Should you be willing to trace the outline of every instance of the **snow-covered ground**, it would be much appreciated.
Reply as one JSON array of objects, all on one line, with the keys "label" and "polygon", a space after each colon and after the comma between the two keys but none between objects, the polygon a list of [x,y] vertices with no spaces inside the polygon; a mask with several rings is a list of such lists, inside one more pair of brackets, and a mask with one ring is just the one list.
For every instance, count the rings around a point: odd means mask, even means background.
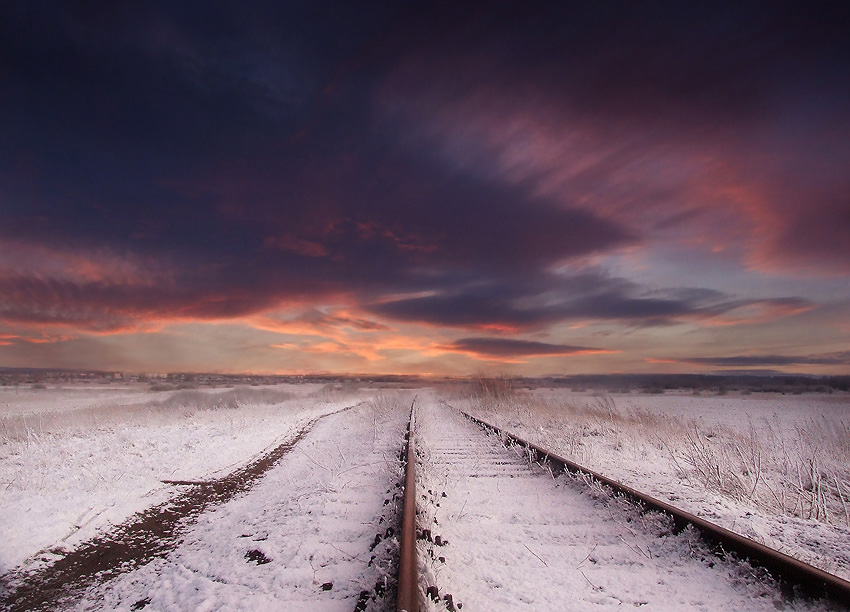
[{"label": "snow-covered ground", "polygon": [[[492,397],[463,395],[457,387],[419,391],[420,521],[431,526],[432,542],[420,542],[423,587],[436,586],[469,609],[594,609],[620,601],[652,609],[748,609],[805,606],[780,600],[770,586],[750,579],[747,568],[709,559],[694,537],[667,537],[665,520],[638,512],[602,491],[562,478],[555,482],[516,459],[440,403],[441,399],[634,487],[843,576],[850,574],[850,531],[845,494],[850,488],[850,394],[795,396],[600,395],[543,389]],[[312,422],[312,429],[248,491],[197,514],[180,547],[105,584],[93,585],[79,609],[260,609],[351,610],[361,601],[371,611],[389,603],[379,596],[397,545],[389,524],[394,516],[402,437],[412,393],[302,385],[155,392],[148,386],[83,385],[52,389],[3,389],[0,401],[0,573],[36,571],[139,512],[168,503],[192,485],[167,484],[162,481],[211,481],[233,472],[269,450],[297,439]]]},{"label": "snow-covered ground", "polygon": [[0,575],[26,561],[31,568],[91,537],[99,530],[120,522],[136,512],[167,500],[175,489],[161,480],[202,480],[220,476],[249,461],[254,456],[286,440],[310,420],[374,396],[376,391],[341,393],[315,388],[290,386],[162,392],[150,392],[147,387],[104,388],[82,385],[70,388],[25,390],[3,389],[0,398]]},{"label": "snow-covered ground", "polygon": [[202,515],[183,537],[181,545],[165,559],[157,559],[111,581],[91,588],[74,609],[81,610],[192,610],[268,610],[350,612],[360,603],[361,610],[388,609],[387,600],[394,601],[395,568],[398,546],[396,533],[403,467],[399,455],[403,447],[410,397],[394,394],[324,418],[250,491]]},{"label": "snow-covered ground", "polygon": [[454,398],[452,403],[541,446],[642,491],[842,577],[850,577],[850,394],[786,396],[779,394],[700,396],[685,393],[604,395],[548,389],[539,389],[499,398]]},{"label": "snow-covered ground", "polygon": [[426,610],[446,610],[446,595],[451,595],[453,605],[463,604],[463,610],[597,610],[623,606],[659,610],[822,610],[822,604],[803,601],[786,602],[773,584],[756,579],[748,567],[721,560],[706,551],[692,531],[672,536],[670,519],[655,513],[641,515],[633,506],[570,476],[554,478],[487,435],[457,412],[434,401],[419,407],[416,416],[417,452],[421,460],[417,495],[428,500],[420,506],[419,528],[431,530],[431,538],[419,539],[419,554],[424,567],[422,588],[437,587],[438,604],[428,599]]}]

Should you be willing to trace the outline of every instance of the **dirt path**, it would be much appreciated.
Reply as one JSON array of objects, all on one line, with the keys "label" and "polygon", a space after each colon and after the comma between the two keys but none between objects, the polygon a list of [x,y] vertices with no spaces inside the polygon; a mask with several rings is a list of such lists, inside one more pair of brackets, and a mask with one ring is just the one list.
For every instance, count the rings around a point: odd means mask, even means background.
[{"label": "dirt path", "polygon": [[165,503],[147,509],[107,533],[86,542],[45,568],[26,573],[11,573],[3,578],[8,584],[9,593],[0,602],[2,609],[10,612],[54,609],[60,602],[74,598],[73,594],[95,583],[104,582],[118,575],[132,570],[157,557],[164,557],[180,543],[181,536],[196,517],[210,507],[222,504],[250,488],[273,467],[307,434],[316,422],[330,415],[325,415],[309,422],[289,439],[249,464],[220,479],[190,484],[174,483],[187,488]]}]

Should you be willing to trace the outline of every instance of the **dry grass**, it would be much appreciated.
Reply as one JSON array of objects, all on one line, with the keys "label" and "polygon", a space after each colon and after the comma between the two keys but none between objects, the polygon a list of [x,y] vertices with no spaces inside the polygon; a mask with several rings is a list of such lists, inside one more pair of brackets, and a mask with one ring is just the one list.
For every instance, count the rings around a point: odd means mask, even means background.
[{"label": "dry grass", "polygon": [[708,489],[735,500],[748,502],[763,510],[795,517],[850,527],[850,429],[847,425],[809,419],[805,424],[796,426],[792,435],[785,431],[776,421],[759,423],[759,428],[751,422],[745,432],[720,427],[709,430],[694,424],[670,446],[670,460],[685,477],[697,480]]},{"label": "dry grass", "polygon": [[518,394],[518,385],[515,379],[508,375],[504,374],[492,376],[488,375],[479,374],[472,378],[471,392],[473,396],[484,399],[490,402],[513,402]]},{"label": "dry grass", "polygon": [[35,443],[56,436],[84,434],[90,431],[121,425],[138,426],[156,426],[191,417],[198,412],[236,409],[242,406],[278,404],[297,397],[286,390],[271,388],[238,387],[230,390],[214,391],[184,390],[175,392],[162,399],[153,399],[132,404],[90,406],[74,410],[44,411],[34,414],[0,415],[0,443],[13,442]]},{"label": "dry grass", "polygon": [[662,466],[680,480],[695,483],[723,497],[748,504],[760,511],[850,527],[850,423],[812,418],[789,431],[775,418],[771,421],[748,422],[745,428],[709,426],[694,420],[683,421],[645,410],[620,408],[609,396],[600,396],[584,402],[558,401],[539,397],[518,389],[502,379],[478,382],[477,391],[468,400],[470,408],[487,420],[519,432],[541,445],[592,469],[602,456],[619,456],[624,464],[645,462]]},{"label": "dry grass", "polygon": [[183,390],[177,391],[164,400],[152,403],[153,406],[169,409],[212,410],[229,409],[235,409],[245,405],[267,405],[280,403],[295,397],[290,392],[270,387],[239,387],[225,391],[209,392],[195,390]]}]

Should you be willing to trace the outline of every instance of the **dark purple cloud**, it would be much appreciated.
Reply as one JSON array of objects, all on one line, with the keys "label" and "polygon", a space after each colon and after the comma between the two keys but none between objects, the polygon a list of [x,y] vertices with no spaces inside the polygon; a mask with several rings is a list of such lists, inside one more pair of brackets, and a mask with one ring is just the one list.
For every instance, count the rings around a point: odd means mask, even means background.
[{"label": "dark purple cloud", "polygon": [[781,366],[828,365],[850,365],[850,352],[836,352],[826,354],[797,356],[773,354],[743,355],[720,357],[698,357],[680,358],[672,360],[677,362],[711,366],[736,367]]},{"label": "dark purple cloud", "polygon": [[185,320],[197,319],[209,320],[244,316],[275,306],[280,298],[272,293],[254,292],[241,293],[230,285],[217,293],[207,287],[158,285],[98,282],[66,281],[47,279],[13,277],[0,279],[0,320],[34,326],[65,326],[91,331],[104,332],[135,328],[153,321],[170,319]]},{"label": "dark purple cloud", "polygon": [[[712,319],[733,320],[736,312],[757,311],[769,319],[814,308],[813,302],[797,297],[762,299],[742,299],[713,290],[701,289],[674,289],[650,291],[628,280],[599,273],[585,273],[576,276],[546,275],[512,279],[504,283],[483,281],[447,287],[444,291],[365,305],[368,311],[388,318],[464,328],[495,326],[520,329],[539,327],[559,321],[590,320],[616,321],[639,326],[668,325],[685,321],[703,321]],[[752,313],[741,316],[742,323],[755,317]]]},{"label": "dark purple cloud", "polygon": [[200,20],[178,7],[150,6],[90,13],[78,7],[57,6],[55,13],[24,9],[5,15],[5,53],[17,59],[8,66],[3,111],[10,127],[0,144],[3,161],[0,239],[21,240],[67,251],[77,249],[155,258],[170,282],[149,288],[128,283],[77,284],[55,279],[7,279],[6,311],[8,318],[73,322],[121,311],[140,316],[237,316],[266,309],[279,301],[321,297],[330,294],[414,291],[430,285],[429,272],[460,269],[472,274],[520,269],[531,272],[559,261],[634,243],[637,237],[625,227],[587,211],[564,209],[524,187],[507,187],[456,172],[424,154],[394,144],[402,135],[385,133],[372,126],[372,85],[385,79],[382,70],[396,59],[369,49],[400,44],[392,23],[410,27],[408,10],[390,10],[385,18],[344,9],[324,13],[306,7],[269,10],[213,8]]},{"label": "dark purple cloud", "polygon": [[[383,325],[356,315],[357,310],[394,320],[474,329],[493,325],[529,329],[567,320],[588,319],[651,325],[724,317],[747,308],[793,311],[813,306],[795,295],[769,300],[677,288],[653,293],[631,281],[600,273],[557,275],[554,268],[648,244],[656,233],[705,222],[714,202],[699,204],[708,179],[679,164],[680,152],[694,146],[693,159],[723,157],[747,184],[766,184],[752,210],[762,213],[761,239],[771,258],[783,242],[790,258],[847,264],[847,123],[845,9],[842,5],[742,2],[705,5],[681,4],[498,2],[483,3],[258,3],[247,6],[120,3],[114,6],[6,3],[0,10],[0,108],[5,126],[0,139],[0,245],[18,243],[72,262],[145,261],[144,268],[124,275],[76,276],[57,272],[48,259],[0,268],[0,319],[16,324],[68,326],[101,332],[152,320],[234,318],[271,310],[283,304],[343,303],[353,306],[349,326]],[[505,120],[542,116],[576,145],[538,162],[544,146]],[[477,129],[501,146],[480,146]],[[464,124],[470,110],[480,125]]]},{"label": "dark purple cloud", "polygon": [[549,356],[562,356],[603,352],[608,351],[586,347],[546,343],[542,342],[502,338],[480,337],[471,337],[457,340],[444,347],[448,350],[473,354],[485,357],[499,358]]},{"label": "dark purple cloud", "polygon": [[[674,229],[717,244],[744,247],[748,263],[774,269],[797,267],[847,269],[847,191],[846,168],[850,158],[850,72],[846,68],[850,45],[844,31],[850,20],[850,8],[835,3],[753,2],[700,4],[664,2],[655,4],[599,3],[580,6],[543,2],[494,4],[486,11],[461,15],[447,33],[402,61],[382,93],[399,126],[412,126],[420,138],[460,165],[496,177],[535,183],[556,195],[567,205],[586,206],[598,214],[609,215],[638,233]],[[514,159],[525,149],[527,160]]]}]

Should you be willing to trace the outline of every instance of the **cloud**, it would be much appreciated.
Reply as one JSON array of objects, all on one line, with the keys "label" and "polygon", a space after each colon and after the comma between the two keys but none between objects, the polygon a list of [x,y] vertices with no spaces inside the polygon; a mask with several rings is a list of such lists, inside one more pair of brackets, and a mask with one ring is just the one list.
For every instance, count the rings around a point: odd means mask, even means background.
[{"label": "cloud", "polygon": [[60,342],[64,342],[70,339],[68,336],[50,336],[46,335],[38,336],[27,336],[15,334],[0,333],[0,345],[9,346],[17,345],[21,343],[32,344],[47,344]]},{"label": "cloud", "polygon": [[[226,24],[224,36],[245,54],[228,57],[216,39],[160,7],[138,17],[138,32],[117,16],[115,37],[78,13],[31,23],[33,16],[15,18],[50,34],[48,51],[15,34],[5,42],[40,70],[14,71],[8,76],[17,101],[4,111],[17,130],[0,144],[0,156],[23,160],[16,169],[0,176],[5,201],[0,206],[0,241],[29,249],[27,266],[5,270],[0,316],[19,323],[64,325],[92,330],[124,329],[142,320],[218,319],[251,316],[293,303],[354,295],[367,302],[388,294],[446,289],[437,280],[452,274],[509,278],[537,272],[562,262],[634,244],[640,237],[622,225],[586,209],[566,208],[522,185],[506,186],[456,169],[428,153],[397,145],[400,134],[387,134],[374,125],[370,87],[348,83],[330,97],[312,79],[330,78],[334,62],[346,55],[315,59],[317,72],[300,84],[308,93],[280,100],[285,118],[271,117],[258,109],[257,88],[239,86],[225,74],[242,64],[251,83],[259,82],[267,64],[256,65],[252,32],[238,16],[231,32],[229,17],[210,15]],[[43,123],[56,115],[44,104],[58,95],[51,86],[69,94],[60,121]],[[68,64],[67,53],[78,48],[90,59],[86,67]],[[331,50],[360,43],[336,41],[327,33]],[[270,26],[269,40],[288,38],[275,36],[277,26]],[[303,97],[316,97],[316,106],[305,105]],[[113,269],[112,262],[128,262],[124,269]]]},{"label": "cloud", "polygon": [[533,341],[486,337],[470,337],[457,340],[440,348],[450,351],[470,354],[474,356],[492,358],[536,357],[549,356],[563,356],[608,353],[617,352],[603,349],[568,345],[555,344]]},{"label": "cloud", "polygon": [[158,328],[169,321],[244,319],[265,330],[324,337],[323,350],[379,354],[349,336],[385,332],[398,322],[461,329],[470,334],[538,330],[561,323],[609,322],[630,326],[755,324],[814,309],[817,301],[791,289],[748,295],[708,288],[652,286],[597,262],[661,243],[738,253],[743,265],[784,274],[795,265],[846,273],[847,251],[848,83],[843,5],[836,3],[813,10],[790,3],[726,2],[706,10],[683,3],[607,7],[531,1],[527,3],[373,4],[366,8],[340,2],[327,12],[289,3],[209,7],[203,20],[178,4],[157,2],[93,12],[72,4],[49,12],[8,4],[0,8],[0,54],[17,59],[5,67],[0,109],[6,124],[0,150],[0,319],[18,328],[83,330],[101,334]]},{"label": "cloud", "polygon": [[240,317],[271,307],[275,302],[273,297],[190,287],[150,286],[146,284],[116,284],[97,282],[77,282],[25,277],[0,278],[0,321],[36,327],[50,326],[77,329],[100,333],[110,333],[150,329],[167,320],[214,320]]},{"label": "cloud", "polygon": [[499,328],[517,330],[532,329],[562,321],[612,321],[641,326],[655,326],[689,322],[728,325],[762,322],[811,310],[816,304],[799,297],[756,299],[739,298],[714,290],[691,288],[651,290],[626,279],[607,275],[599,271],[586,271],[580,274],[569,275],[543,274],[522,279],[483,281],[454,285],[430,293],[377,302],[364,306],[369,312],[392,319],[471,329]]},{"label": "cloud", "polygon": [[393,331],[391,327],[372,319],[355,316],[345,309],[336,307],[330,308],[319,308],[309,306],[293,307],[286,311],[278,313],[268,313],[251,319],[253,327],[275,332],[302,335],[311,335],[333,338],[341,342],[352,332],[359,333],[384,332]]},{"label": "cloud", "polygon": [[390,124],[403,131],[410,141],[464,170],[504,184],[522,184],[566,206],[582,208],[617,221],[646,240],[672,240],[740,249],[746,265],[769,270],[806,269],[820,273],[848,272],[847,214],[850,109],[850,75],[840,66],[850,49],[837,24],[848,18],[848,8],[831,5],[821,13],[783,2],[768,9],[755,2],[715,5],[710,12],[672,3],[651,7],[636,4],[605,15],[594,6],[579,8],[532,2],[520,9],[493,8],[482,27],[480,14],[465,13],[455,21],[460,24],[416,54],[401,57],[380,93],[378,104]]},{"label": "cloud", "polygon": [[693,357],[670,359],[670,363],[687,363],[692,364],[725,367],[783,366],[834,365],[850,365],[850,352],[840,352],[799,356],[772,354],[727,356],[723,357]]},{"label": "cloud", "polygon": [[[281,167],[281,173],[244,169],[227,178],[209,177],[205,187],[176,186],[166,201],[179,202],[174,210],[147,209],[151,219],[136,225],[136,213],[103,218],[99,209],[80,209],[72,221],[45,214],[45,226],[29,227],[27,219],[13,216],[4,231],[32,244],[57,261],[67,261],[60,271],[42,255],[35,255],[25,271],[7,270],[1,314],[9,320],[64,323],[90,329],[123,327],[134,317],[161,319],[211,319],[248,316],[293,302],[356,294],[365,301],[387,294],[447,289],[442,283],[453,276],[498,278],[502,284],[524,274],[533,276],[552,265],[630,244],[635,238],[619,225],[584,211],[559,208],[520,188],[498,188],[471,177],[448,174],[433,163],[406,157],[380,158],[360,160],[358,167],[331,179]],[[142,268],[80,275],[74,262],[86,259],[104,267],[110,259],[144,262]],[[81,241],[87,252],[77,252],[69,243]],[[313,199],[328,202],[324,207],[312,208]],[[296,191],[287,202],[283,188]],[[236,205],[243,200],[254,203],[246,209]]]}]

